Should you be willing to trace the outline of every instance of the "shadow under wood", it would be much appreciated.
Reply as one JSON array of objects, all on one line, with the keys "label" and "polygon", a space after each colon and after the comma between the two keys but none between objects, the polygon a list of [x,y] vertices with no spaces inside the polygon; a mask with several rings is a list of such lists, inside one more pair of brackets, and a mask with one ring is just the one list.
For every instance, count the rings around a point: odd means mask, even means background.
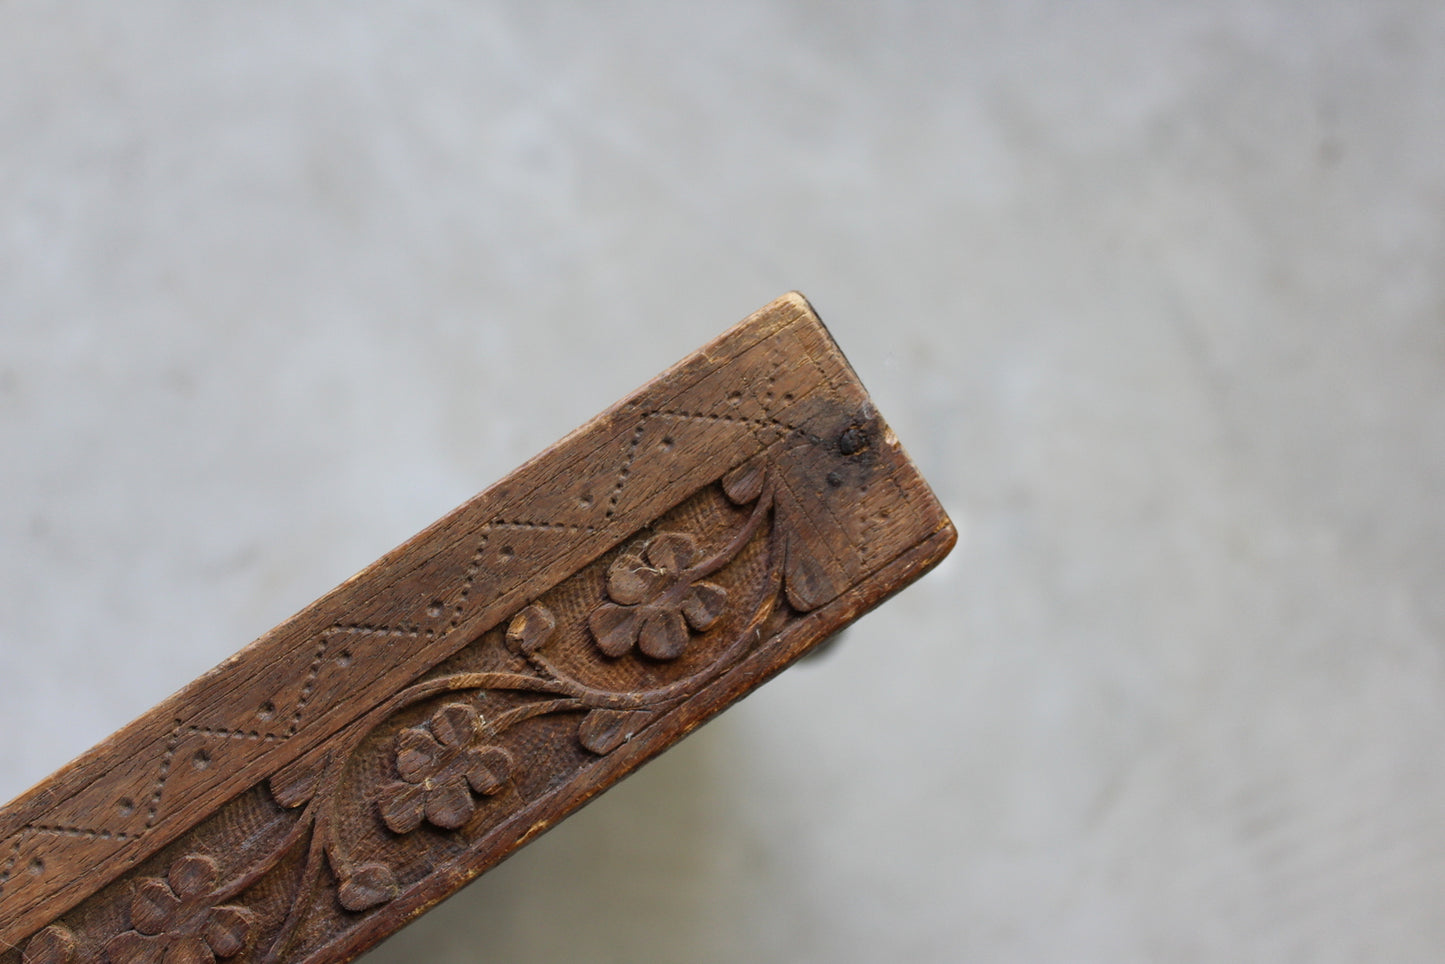
[{"label": "shadow under wood", "polygon": [[705,959],[707,945],[718,936],[717,907],[737,903],[737,890],[750,888],[727,853],[738,843],[714,832],[732,794],[743,792],[725,772],[738,756],[728,745],[738,732],[722,721],[704,727],[363,957],[367,964],[450,964],[554,964],[558,961],[595,962],[670,962]]}]

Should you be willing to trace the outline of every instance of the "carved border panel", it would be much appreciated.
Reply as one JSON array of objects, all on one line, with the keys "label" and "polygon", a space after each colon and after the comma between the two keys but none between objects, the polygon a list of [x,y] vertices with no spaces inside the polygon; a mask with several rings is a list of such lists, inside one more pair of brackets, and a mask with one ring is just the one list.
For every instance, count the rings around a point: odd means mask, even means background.
[{"label": "carved border panel", "polygon": [[937,561],[953,542],[951,526],[805,302],[794,295],[774,303],[245,650],[0,813],[0,935],[22,949],[0,957],[8,961],[337,960],[360,951],[510,852]]}]

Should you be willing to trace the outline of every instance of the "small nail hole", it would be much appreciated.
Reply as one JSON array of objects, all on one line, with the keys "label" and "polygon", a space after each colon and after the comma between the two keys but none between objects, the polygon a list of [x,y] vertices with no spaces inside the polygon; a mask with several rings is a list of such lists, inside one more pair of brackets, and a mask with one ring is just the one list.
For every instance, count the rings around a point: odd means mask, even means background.
[{"label": "small nail hole", "polygon": [[841,433],[838,439],[838,450],[845,456],[851,456],[861,451],[867,447],[868,441],[866,433],[856,426],[850,426]]}]

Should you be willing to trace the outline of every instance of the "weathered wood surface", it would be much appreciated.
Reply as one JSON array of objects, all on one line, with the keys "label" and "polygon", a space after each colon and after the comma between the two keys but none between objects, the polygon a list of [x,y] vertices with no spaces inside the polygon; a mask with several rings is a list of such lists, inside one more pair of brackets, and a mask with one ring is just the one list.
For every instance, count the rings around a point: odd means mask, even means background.
[{"label": "weathered wood surface", "polygon": [[237,654],[0,811],[0,962],[340,961],[350,959],[500,860],[931,567],[954,544],[953,528],[804,298],[791,294],[768,306]]}]

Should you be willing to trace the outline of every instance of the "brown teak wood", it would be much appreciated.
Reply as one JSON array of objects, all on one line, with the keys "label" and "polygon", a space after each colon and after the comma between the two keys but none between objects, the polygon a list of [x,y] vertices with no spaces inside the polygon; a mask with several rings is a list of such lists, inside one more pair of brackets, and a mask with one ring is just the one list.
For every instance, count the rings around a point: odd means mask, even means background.
[{"label": "brown teak wood", "polygon": [[347,961],[468,882],[930,568],[953,547],[954,529],[805,299],[794,293],[770,304],[0,810],[0,962]]}]

